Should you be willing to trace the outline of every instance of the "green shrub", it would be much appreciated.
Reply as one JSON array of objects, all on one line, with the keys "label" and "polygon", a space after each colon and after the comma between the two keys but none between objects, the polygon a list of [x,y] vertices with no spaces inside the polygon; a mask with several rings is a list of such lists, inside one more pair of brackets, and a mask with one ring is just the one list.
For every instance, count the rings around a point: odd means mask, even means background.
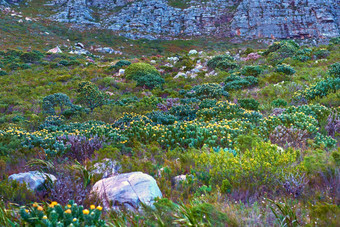
[{"label": "green shrub", "polygon": [[122,60],[118,61],[115,65],[115,68],[123,68],[123,67],[131,65],[131,62],[127,60]]},{"label": "green shrub", "polygon": [[330,52],[328,50],[324,49],[319,49],[321,50],[317,50],[314,54],[317,60],[318,59],[322,59],[327,58],[330,54]]},{"label": "green shrub", "polygon": [[42,107],[44,111],[44,113],[51,115],[56,115],[56,111],[55,108],[58,107],[59,107],[60,111],[60,116],[66,109],[66,107],[72,108],[72,104],[69,97],[66,95],[62,93],[57,93],[55,94],[44,97]]},{"label": "green shrub", "polygon": [[328,71],[330,75],[336,78],[340,78],[340,62],[336,62],[338,63],[335,63],[329,66],[329,71]]},{"label": "green shrub", "polygon": [[86,106],[92,111],[97,107],[99,107],[103,105],[107,102],[108,96],[108,95],[99,90],[99,89],[95,84],[85,81],[87,82],[83,82],[79,83],[77,91],[78,93],[78,97],[77,102],[78,102]]},{"label": "green shrub", "polygon": [[295,72],[294,68],[289,65],[285,64],[279,64],[281,65],[277,65],[275,71],[277,72],[284,73],[286,75],[291,75],[295,74],[296,70]]},{"label": "green shrub", "polygon": [[125,77],[128,79],[132,79],[137,81],[140,77],[146,76],[150,74],[152,74],[156,76],[160,76],[160,74],[155,67],[149,64],[143,63],[135,63],[128,66],[125,71]]},{"label": "green shrub", "polygon": [[22,205],[29,203],[36,200],[36,198],[35,193],[31,190],[27,188],[26,184],[22,184],[16,181],[5,180],[1,180],[0,183],[0,196],[5,202],[16,203]]},{"label": "green shrub", "polygon": [[252,76],[256,77],[262,73],[263,69],[259,66],[246,66],[242,69],[241,73],[242,75],[247,76]]},{"label": "green shrub", "polygon": [[213,69],[218,68],[222,70],[229,70],[237,67],[239,66],[235,63],[235,59],[229,55],[218,55],[220,56],[216,56],[209,60],[207,64],[210,69]]},{"label": "green shrub", "polygon": [[304,49],[297,51],[297,52],[293,58],[293,59],[303,62],[310,60],[311,60],[311,56],[312,50],[308,48],[304,48]]},{"label": "green shrub", "polygon": [[29,207],[22,207],[19,212],[22,219],[25,223],[31,226],[99,226],[106,226],[105,221],[100,218],[101,216],[102,207],[100,206],[95,207],[94,205],[91,205],[90,209],[86,209],[81,205],[77,205],[74,201],[70,201],[66,206],[62,206],[56,202],[52,202],[48,207],[44,207],[36,203]]},{"label": "green shrub", "polygon": [[177,119],[174,115],[168,114],[161,111],[152,111],[152,112],[147,114],[146,116],[154,123],[152,124],[158,124],[169,125],[174,123]]},{"label": "green shrub", "polygon": [[278,150],[278,146],[262,142],[255,146],[253,150],[247,150],[243,153],[235,156],[232,153],[221,150],[218,152],[205,152],[193,154],[193,160],[195,160],[195,167],[191,169],[198,177],[202,171],[208,175],[207,180],[214,185],[216,184],[221,186],[226,179],[231,183],[233,191],[243,187],[255,189],[262,186],[271,187],[277,186],[277,180],[283,179],[284,175],[281,169],[285,169],[285,173],[292,173],[298,168],[292,164],[297,160],[297,152],[292,150],[282,151]]},{"label": "green shrub", "polygon": [[31,63],[36,62],[41,60],[44,55],[41,52],[34,50],[35,51],[23,53],[20,57],[21,60],[26,63]]},{"label": "green shrub", "polygon": [[196,85],[196,86],[192,88],[192,90],[187,93],[186,96],[190,98],[195,98],[203,100],[204,99],[209,99],[214,98],[218,99],[224,96],[225,97],[229,97],[229,96],[228,92],[224,91],[224,89],[221,85],[214,83],[210,83],[208,84]]},{"label": "green shrub", "polygon": [[0,70],[0,76],[4,76],[9,74],[6,72],[7,71],[2,70]]},{"label": "green shrub", "polygon": [[258,80],[257,78],[252,76],[248,76],[244,77],[233,74],[231,76],[227,77],[227,78],[225,81],[224,89],[228,91],[233,90],[237,90],[246,88],[254,86],[258,84]]},{"label": "green shrub", "polygon": [[222,182],[221,188],[221,192],[224,193],[231,193],[232,187],[232,186],[229,180],[228,179],[224,179]]},{"label": "green shrub", "polygon": [[295,42],[292,40],[284,40],[282,41],[273,43],[263,54],[266,56],[270,54],[270,53],[277,52],[281,58],[285,58],[292,57],[299,49],[299,45]]},{"label": "green shrub", "polygon": [[20,68],[20,65],[17,63],[11,63],[8,67],[10,68],[8,69],[15,70],[16,70]]},{"label": "green shrub", "polygon": [[282,99],[275,99],[277,100],[273,100],[271,103],[272,106],[277,107],[283,107],[287,106],[288,103],[284,100]]},{"label": "green shrub", "polygon": [[323,80],[314,85],[311,86],[304,90],[302,90],[295,92],[293,99],[295,101],[299,101],[297,102],[304,101],[309,101],[314,99],[318,97],[320,98],[326,96],[331,92],[335,92],[340,89],[340,78],[329,78],[324,80]]},{"label": "green shrub", "polygon": [[237,101],[242,108],[250,110],[254,110],[257,111],[260,103],[257,100],[253,99],[241,99]]},{"label": "green shrub", "polygon": [[136,79],[137,82],[137,86],[145,87],[149,89],[153,89],[154,87],[161,86],[165,81],[161,76],[153,74],[147,74],[142,76],[141,76]]}]

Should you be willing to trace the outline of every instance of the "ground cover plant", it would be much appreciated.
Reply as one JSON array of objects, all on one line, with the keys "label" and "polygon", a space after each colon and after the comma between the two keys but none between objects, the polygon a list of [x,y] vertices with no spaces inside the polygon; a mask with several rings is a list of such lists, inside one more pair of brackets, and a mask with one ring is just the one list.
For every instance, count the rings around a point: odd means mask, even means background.
[{"label": "ground cover plant", "polygon": [[[339,41],[333,40],[326,45],[316,46],[303,45],[293,40],[276,41],[264,46],[247,45],[227,46],[228,53],[212,46],[204,47],[204,43],[194,40],[184,43],[153,41],[131,41],[138,49],[126,46],[126,53],[119,55],[91,53],[78,55],[70,53],[65,45],[62,53],[47,53],[48,49],[34,44],[32,49],[23,48],[27,44],[25,36],[18,45],[0,46],[0,226],[7,226],[300,226],[337,226],[340,220],[340,115]],[[138,211],[122,206],[117,209],[108,209],[105,199],[96,196],[92,191],[95,184],[114,172],[114,177],[137,171],[145,173],[154,178],[163,196],[154,200],[153,206],[142,204]],[[31,190],[27,184],[11,180],[10,175],[28,171],[44,172],[55,176],[56,180],[47,180],[41,190]],[[112,45],[112,41],[105,43],[110,33],[95,31],[89,36],[79,31],[74,34],[83,40],[71,40],[74,44],[79,41],[94,42],[95,33],[102,44]],[[57,28],[54,42],[61,42],[67,35],[58,24],[37,23],[38,29]],[[10,15],[4,15],[0,21],[11,21]],[[186,8],[178,1],[171,1],[176,6]],[[102,163],[114,163],[113,170]],[[9,28],[19,32],[24,28],[20,27]],[[202,52],[189,51],[193,46]],[[120,38],[114,37],[116,41],[122,43]],[[172,43],[175,50],[169,50]]]}]

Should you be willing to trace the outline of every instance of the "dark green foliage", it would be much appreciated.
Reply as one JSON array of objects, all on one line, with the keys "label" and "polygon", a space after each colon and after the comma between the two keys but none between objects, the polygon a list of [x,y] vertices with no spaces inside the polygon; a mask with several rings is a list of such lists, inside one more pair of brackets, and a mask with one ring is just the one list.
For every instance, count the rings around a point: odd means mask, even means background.
[{"label": "dark green foliage", "polygon": [[227,179],[226,179],[222,181],[221,190],[222,193],[230,193],[232,189],[232,186],[229,180]]},{"label": "dark green foliage", "polygon": [[282,99],[275,99],[277,100],[273,100],[271,103],[272,106],[277,107],[283,107],[287,106],[288,103],[284,100]]},{"label": "dark green foliage", "polygon": [[153,124],[158,124],[169,125],[174,123],[177,119],[176,117],[170,114],[165,113],[161,111],[152,111],[152,112],[147,114],[146,116],[151,120]]},{"label": "dark green foliage", "polygon": [[53,127],[57,128],[57,127],[62,125],[63,124],[65,120],[63,116],[52,116],[54,115],[50,116],[46,117],[46,118],[43,124],[41,126],[40,124],[40,129],[47,129]]},{"label": "dark green foliage", "polygon": [[291,75],[295,74],[296,70],[295,72],[294,68],[289,65],[285,64],[279,64],[281,65],[277,65],[275,71],[278,72],[284,73],[286,75]]},{"label": "dark green foliage", "polygon": [[2,70],[0,70],[0,76],[3,76],[8,75],[6,71]]},{"label": "dark green foliage", "polygon": [[16,181],[5,180],[1,180],[0,183],[0,196],[5,202],[16,203],[22,205],[29,203],[32,201],[36,201],[36,197],[34,192],[27,188],[26,184],[22,184]]},{"label": "dark green foliage", "polygon": [[322,59],[327,58],[330,54],[330,52],[328,50],[324,49],[319,49],[321,50],[317,50],[314,54],[317,60],[318,59]]},{"label": "dark green foliage", "polygon": [[259,102],[257,100],[253,99],[241,99],[237,101],[242,108],[250,110],[254,110],[256,111],[258,110]]},{"label": "dark green foliage", "polygon": [[34,50],[35,51],[23,53],[20,57],[21,60],[26,63],[31,63],[39,61],[43,58],[44,55],[41,52]]},{"label": "dark green foliage", "polygon": [[123,68],[123,67],[131,65],[131,62],[127,60],[122,60],[118,61],[115,65],[114,64],[115,68]]},{"label": "dark green foliage", "polygon": [[9,69],[14,70],[16,70],[20,68],[20,65],[17,63],[13,63],[9,65]]},{"label": "dark green foliage", "polygon": [[241,73],[242,75],[247,76],[252,76],[256,77],[262,73],[263,69],[259,66],[246,66],[242,69]]},{"label": "dark green foliage", "polygon": [[338,63],[335,63],[329,66],[329,71],[328,71],[330,75],[336,78],[340,78],[340,62],[336,62]]},{"label": "dark green foliage", "polygon": [[217,100],[215,99],[206,99],[202,100],[202,101],[199,106],[200,109],[206,108],[210,108],[215,106],[217,102]]},{"label": "dark green foliage", "polygon": [[334,160],[334,161],[336,165],[336,166],[340,167],[340,151],[333,151],[331,155]]},{"label": "dark green foliage", "polygon": [[217,99],[224,97],[229,97],[229,96],[228,92],[224,91],[223,87],[221,85],[214,83],[208,83],[210,84],[197,85],[190,91],[186,94],[187,97],[201,99],[201,100],[206,99],[216,98]]},{"label": "dark green foliage", "polygon": [[293,58],[293,59],[298,60],[302,62],[309,61],[307,60],[311,60],[311,56],[312,50],[308,48],[303,48],[305,49],[302,49],[298,51],[297,52]]},{"label": "dark green foliage", "polygon": [[78,91],[78,97],[77,102],[81,103],[87,107],[92,111],[97,107],[99,107],[103,105],[107,102],[108,96],[108,95],[99,90],[99,88],[94,84],[90,82],[82,82],[80,83],[79,83],[77,91]]},{"label": "dark green foliage", "polygon": [[325,80],[323,80],[312,86],[302,91],[298,91],[294,96],[294,100],[297,101],[304,99],[307,101],[312,100],[318,97],[322,97],[326,96],[330,93],[335,92],[340,89],[340,78],[329,78]]},{"label": "dark green foliage", "polygon": [[228,71],[234,69],[238,67],[238,64],[229,60],[225,60],[223,61],[222,61],[218,63],[216,68],[220,69],[221,70]]},{"label": "dark green foliage", "polygon": [[258,80],[256,77],[250,76],[244,77],[233,74],[230,76],[226,78],[224,87],[226,91],[235,90],[243,89],[245,88],[254,86],[258,84]]},{"label": "dark green foliage", "polygon": [[276,52],[278,53],[281,58],[283,58],[292,57],[299,49],[299,45],[295,42],[292,40],[283,40],[285,41],[276,42],[270,46],[269,47],[263,54],[266,56],[271,53]]},{"label": "dark green foliage", "polygon": [[135,63],[128,66],[125,71],[125,77],[128,79],[132,79],[137,81],[140,78],[149,74],[154,74],[152,75],[160,76],[159,72],[157,70],[154,66],[144,63]]},{"label": "dark green foliage", "polygon": [[137,82],[137,86],[145,87],[149,89],[153,89],[154,87],[161,86],[165,81],[161,76],[153,74],[147,74],[142,76],[141,76],[136,79]]},{"label": "dark green foliage", "polygon": [[229,71],[227,70],[233,69],[239,66],[235,63],[235,59],[229,55],[218,55],[220,56],[216,56],[209,60],[207,64],[210,69],[211,69],[220,68],[218,69]]},{"label": "dark green foliage", "polygon": [[44,111],[44,113],[51,115],[56,115],[56,111],[55,108],[58,107],[59,107],[60,111],[59,115],[61,115],[66,109],[66,107],[72,108],[72,104],[69,97],[66,95],[62,93],[57,93],[55,94],[44,97],[42,107]]},{"label": "dark green foliage", "polygon": [[170,110],[169,112],[180,120],[184,120],[188,121],[193,120],[196,118],[196,114],[198,110],[191,105],[186,104],[186,105],[173,106]]}]

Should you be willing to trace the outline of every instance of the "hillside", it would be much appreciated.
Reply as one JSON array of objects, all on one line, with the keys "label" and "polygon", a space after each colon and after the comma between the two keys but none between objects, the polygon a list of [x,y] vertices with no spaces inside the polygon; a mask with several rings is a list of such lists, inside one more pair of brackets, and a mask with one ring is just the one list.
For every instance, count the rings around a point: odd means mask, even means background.
[{"label": "hillside", "polygon": [[[275,7],[265,12],[271,15],[274,10],[282,15],[257,25],[237,23],[241,33],[233,37],[231,27],[237,16],[247,21],[241,4],[258,4],[260,8],[274,1],[112,1],[106,0],[78,1],[9,1],[0,0],[0,129],[0,226],[54,227],[165,226],[337,226],[340,221],[340,39],[337,26],[336,6],[310,0],[305,2],[304,9],[295,9],[308,26],[293,30],[298,26],[291,21],[287,31],[273,27],[289,6]],[[179,18],[203,9],[222,16],[229,24],[213,28],[209,21],[193,19],[185,28]],[[174,18],[187,33],[181,34],[163,24],[158,18],[167,18],[173,9],[179,16]],[[315,28],[306,11],[323,13]],[[110,20],[115,17],[133,27],[133,33],[127,25],[114,29],[108,25],[118,24]],[[280,39],[266,36],[271,29],[286,38],[287,34],[297,39]],[[161,10],[154,9],[151,16],[149,5],[163,3]],[[68,21],[61,21],[60,16],[68,8]],[[141,20],[141,11],[146,18],[142,27],[134,22]],[[300,6],[305,1],[290,1],[290,5]],[[229,4],[223,11],[214,10],[217,5],[222,8]],[[258,12],[259,8],[251,7],[252,12]],[[151,39],[134,39],[141,36]]]}]

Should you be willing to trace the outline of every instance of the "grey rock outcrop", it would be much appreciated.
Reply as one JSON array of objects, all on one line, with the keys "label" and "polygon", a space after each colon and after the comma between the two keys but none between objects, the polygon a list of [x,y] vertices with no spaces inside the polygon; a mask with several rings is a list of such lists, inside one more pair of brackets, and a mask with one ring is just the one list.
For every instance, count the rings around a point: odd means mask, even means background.
[{"label": "grey rock outcrop", "polygon": [[201,36],[211,36],[223,38],[228,37],[236,37],[232,40],[244,39],[265,38],[323,38],[336,37],[340,35],[340,0],[208,0],[192,0],[183,8],[177,8],[167,0],[52,0],[53,10],[57,13],[50,18],[62,22],[72,23],[77,27],[96,27],[110,29],[126,37],[134,39],[142,38],[153,39],[161,38],[166,39]]},{"label": "grey rock outcrop", "polygon": [[53,182],[55,182],[57,180],[55,176],[50,174],[44,173],[42,173],[38,171],[29,171],[31,172],[27,172],[15,174],[10,175],[8,179],[17,181],[21,183],[23,183],[25,182],[28,188],[34,191],[40,190],[46,182],[46,181],[50,180]]},{"label": "grey rock outcrop", "polygon": [[[132,210],[139,210],[141,202],[147,205],[152,205],[155,198],[160,197],[161,199],[162,194],[154,178],[149,175],[145,174],[141,172],[134,172],[122,174],[112,177],[100,180],[93,187],[92,192],[102,199],[104,207],[108,208],[114,208],[118,209],[121,205],[125,207]],[[110,207],[110,204],[113,204],[113,207]]]},{"label": "grey rock outcrop", "polygon": [[75,23],[75,24],[84,25],[90,25],[95,26],[99,25],[99,24],[95,22],[95,20],[92,15],[92,11],[91,9],[87,7],[87,0],[57,0],[59,1],[55,1],[55,5],[59,7],[58,12],[50,18],[60,22]]},{"label": "grey rock outcrop", "polygon": [[334,37],[339,36],[340,16],[340,0],[243,0],[238,7],[231,24],[233,35],[238,35],[242,37],[253,38],[271,37],[280,38],[306,38],[315,37],[319,38],[328,37]]}]

